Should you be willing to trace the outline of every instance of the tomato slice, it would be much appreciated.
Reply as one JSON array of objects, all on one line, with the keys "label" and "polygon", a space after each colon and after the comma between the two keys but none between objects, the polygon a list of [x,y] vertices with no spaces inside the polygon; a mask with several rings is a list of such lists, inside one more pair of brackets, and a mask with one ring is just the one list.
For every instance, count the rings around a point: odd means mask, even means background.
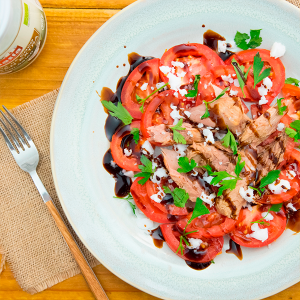
[{"label": "tomato slice", "polygon": [[[148,180],[146,184],[147,193],[151,200],[151,203],[165,213],[175,215],[181,215],[186,216],[188,213],[186,207],[178,207],[171,203],[172,201],[168,203],[158,203],[151,199],[151,196],[158,193],[159,189],[158,190],[158,185],[149,180]],[[160,184],[161,190],[163,185],[161,184],[161,186]]]},{"label": "tomato slice", "polygon": [[[215,208],[211,206],[210,210],[210,214],[204,215],[198,218],[195,218],[186,228],[186,232],[194,231],[197,230],[198,232],[192,233],[188,236],[194,238],[201,238],[203,237],[208,238],[217,237],[221,237],[233,230],[236,222],[236,220],[231,219],[219,214]],[[191,218],[192,214],[191,212],[187,217],[177,222],[178,228],[183,231],[188,221]]]},{"label": "tomato slice", "polygon": [[198,94],[196,97],[196,106],[200,105],[203,103],[203,99],[204,100],[208,102],[213,100],[214,98],[215,100],[215,93],[214,89],[211,84],[212,82],[213,84],[213,78],[211,73],[209,72],[206,73],[206,74],[202,76],[198,84]]},{"label": "tomato slice", "polygon": [[203,263],[208,262],[215,258],[221,251],[223,247],[224,241],[223,237],[217,238],[206,239],[204,238],[200,240],[204,241],[198,249],[188,249],[183,242],[184,247],[183,256],[180,250],[177,252],[180,242],[180,234],[177,229],[175,224],[164,224],[160,226],[161,230],[165,240],[171,250],[175,253],[181,258],[185,260],[199,263]]},{"label": "tomato slice", "polygon": [[271,243],[277,239],[284,231],[286,226],[286,217],[285,212],[283,208],[277,213],[272,211],[268,212],[273,216],[273,220],[265,221],[270,224],[270,226],[259,224],[258,225],[260,229],[268,228],[268,238],[263,242],[248,235],[252,233],[251,226],[253,221],[260,220],[262,217],[261,212],[267,212],[270,206],[260,206],[262,207],[255,206],[251,212],[248,208],[241,209],[235,228],[230,235],[231,239],[238,244],[245,247],[254,248],[262,247],[267,245]]},{"label": "tomato slice", "polygon": [[[144,137],[149,138],[149,135],[147,129],[149,127],[163,123],[166,124],[173,124],[173,119],[169,116],[172,111],[169,104],[178,105],[179,99],[174,96],[174,90],[167,90],[160,93],[150,102],[142,116],[141,123],[141,131]],[[158,119],[157,110],[160,106],[162,112],[163,113],[159,114],[160,119]]]},{"label": "tomato slice", "polygon": [[296,87],[295,85],[289,84],[284,84],[283,89],[282,87],[282,92],[285,98],[286,97],[293,96],[300,97],[300,87]]},{"label": "tomato slice", "polygon": [[[182,85],[187,85],[194,81],[195,75],[199,75],[203,76],[213,67],[219,65],[224,65],[224,63],[220,57],[212,50],[208,47],[204,45],[196,43],[191,43],[187,44],[183,44],[175,46],[171,48],[162,55],[161,62],[161,66],[167,66],[173,68],[172,61],[184,63],[184,67],[176,66],[174,67],[176,73],[186,72],[185,76],[182,79]],[[161,77],[165,83],[169,82],[169,78],[160,70]]]},{"label": "tomato slice", "polygon": [[[121,98],[122,103],[124,107],[128,110],[132,117],[136,119],[141,119],[143,113],[139,110],[141,106],[136,99],[136,94],[143,99],[150,95],[153,91],[157,89],[156,84],[160,81],[159,76],[159,67],[160,59],[152,59],[142,63],[135,68],[130,74],[126,80],[124,85],[122,89]],[[152,100],[154,96],[151,96],[144,105],[144,109],[146,108],[147,104]],[[146,85],[145,90],[140,88],[145,84]]]},{"label": "tomato slice", "polygon": [[133,121],[130,125],[124,126],[119,128],[115,133],[112,138],[111,145],[111,150],[112,156],[116,164],[122,168],[129,171],[141,171],[138,167],[140,163],[140,151],[142,140],[140,140],[137,146],[132,139],[128,148],[132,151],[132,156],[125,156],[123,148],[123,142],[126,137],[130,135],[131,130],[134,128],[140,129],[140,121]]},{"label": "tomato slice", "polygon": [[269,109],[271,107],[267,104],[260,105],[256,104],[254,104],[250,106],[252,118],[255,119],[256,119]]},{"label": "tomato slice", "polygon": [[258,101],[261,97],[258,92],[258,87],[262,84],[260,83],[257,84],[255,89],[253,89],[254,84],[253,73],[253,67],[254,56],[259,52],[261,58],[264,63],[263,71],[266,68],[271,67],[271,72],[269,77],[272,81],[273,85],[268,93],[265,97],[268,101],[269,105],[273,100],[280,92],[284,85],[285,79],[285,70],[284,66],[279,58],[276,59],[270,56],[270,51],[265,49],[251,49],[242,51],[235,54],[226,60],[225,63],[230,66],[233,58],[241,65],[245,66],[245,71],[252,67],[248,75],[247,80],[247,86],[244,88],[245,94],[248,90],[248,95],[245,99],[245,101]]},{"label": "tomato slice", "polygon": [[156,206],[152,203],[152,201],[148,195],[146,185],[141,185],[137,182],[143,178],[137,178],[133,183],[130,191],[137,206],[145,215],[147,217],[151,220],[155,222],[162,223],[170,223],[170,222],[179,220],[182,217],[178,216],[174,216],[166,213],[162,211]]}]

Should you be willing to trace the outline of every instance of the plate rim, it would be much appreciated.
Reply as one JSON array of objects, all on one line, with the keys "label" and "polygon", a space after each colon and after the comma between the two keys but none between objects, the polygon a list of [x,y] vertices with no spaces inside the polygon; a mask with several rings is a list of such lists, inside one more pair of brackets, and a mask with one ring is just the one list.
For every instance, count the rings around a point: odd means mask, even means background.
[{"label": "plate rim", "polygon": [[[79,51],[74,59],[71,64],[63,80],[62,84],[59,89],[59,93],[55,102],[52,118],[50,132],[50,151],[51,171],[54,183],[55,189],[63,210],[70,224],[76,233],[78,237],[84,245],[90,252],[102,265],[119,278],[136,288],[144,292],[159,298],[162,299],[161,296],[143,287],[141,287],[118,273],[103,262],[94,252],[89,246],[80,233],[78,229],[73,222],[62,196],[59,186],[56,174],[56,170],[54,160],[54,132],[55,122],[58,111],[59,104],[61,101],[64,88],[65,87],[75,65],[77,61],[81,55],[88,46],[102,30],[103,30],[112,22],[123,13],[128,10],[132,8],[133,6],[146,1],[144,0],[138,0],[130,4],[113,16],[108,20],[100,27],[97,30],[86,42]],[[300,282],[300,274],[299,278],[285,285],[277,290],[273,292],[268,293],[258,298],[253,298],[253,300],[258,300],[266,298],[276,294],[286,289],[299,282]],[[300,9],[291,3],[286,0],[263,0],[274,4],[286,6],[300,13]],[[169,299],[172,300],[171,298],[164,298],[167,300]]]}]

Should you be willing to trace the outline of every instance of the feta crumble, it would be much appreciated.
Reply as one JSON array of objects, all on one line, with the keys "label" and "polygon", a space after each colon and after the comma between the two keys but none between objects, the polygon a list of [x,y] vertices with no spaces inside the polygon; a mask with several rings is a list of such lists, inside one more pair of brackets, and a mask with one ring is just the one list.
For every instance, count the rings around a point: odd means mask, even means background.
[{"label": "feta crumble", "polygon": [[191,112],[188,111],[184,111],[185,114],[189,119],[191,115]]},{"label": "feta crumble", "polygon": [[296,176],[296,172],[292,170],[287,170],[286,173],[287,178],[291,180],[295,178]]},{"label": "feta crumble", "polygon": [[291,188],[290,183],[289,181],[281,179],[277,179],[276,181],[271,184],[268,185],[268,187],[274,195],[275,194],[281,194],[282,192],[286,192]]},{"label": "feta crumble", "polygon": [[205,128],[203,131],[203,134],[206,138],[206,142],[211,142],[213,145],[215,142],[212,131],[209,129]]},{"label": "feta crumble", "polygon": [[288,203],[286,207],[292,210],[293,211],[297,211],[297,210],[293,205],[292,203]]},{"label": "feta crumble", "polygon": [[217,194],[213,193],[209,195],[206,195],[203,191],[200,197],[203,201],[211,206],[215,205],[213,204],[215,203],[211,200],[215,199],[216,195]]},{"label": "feta crumble", "polygon": [[170,107],[172,109],[172,113],[171,111],[170,115],[173,119],[174,120],[173,125],[176,125],[178,123],[179,119],[185,118],[184,117],[180,115],[179,111],[175,105],[171,104]]},{"label": "feta crumble", "polygon": [[220,52],[225,53],[227,49],[227,43],[224,41],[218,41],[218,52]]},{"label": "feta crumble", "polygon": [[254,190],[249,187],[248,187],[246,191],[243,187],[240,187],[239,193],[243,199],[244,199],[248,202],[252,203],[255,197],[254,194]]},{"label": "feta crumble", "polygon": [[134,172],[132,171],[127,171],[123,169],[122,171],[125,176],[132,178],[134,177]]},{"label": "feta crumble", "polygon": [[191,137],[193,137],[193,135],[191,131],[187,131],[187,135]]},{"label": "feta crumble", "polygon": [[166,84],[164,82],[160,82],[156,84],[156,88],[158,89],[162,87],[162,86]]},{"label": "feta crumble", "polygon": [[282,44],[278,42],[274,42],[273,47],[272,45],[270,56],[276,58],[274,59],[281,57],[285,54],[286,50],[286,47]]},{"label": "feta crumble", "polygon": [[279,123],[277,126],[277,130],[280,131],[282,131],[285,127],[284,123]]},{"label": "feta crumble", "polygon": [[261,213],[262,216],[266,221],[270,221],[274,219],[273,215],[269,212],[270,213],[266,212],[262,212],[264,213]]},{"label": "feta crumble", "polygon": [[184,68],[184,63],[177,61],[172,61],[171,63],[173,67],[177,67]]},{"label": "feta crumble", "polygon": [[251,230],[254,231],[249,235],[252,237],[263,242],[267,240],[268,238],[268,230],[267,228],[261,229],[258,224],[259,223],[255,223],[251,226]]},{"label": "feta crumble", "polygon": [[130,157],[132,153],[132,149],[124,148],[124,155],[128,157],[129,155]]},{"label": "feta crumble", "polygon": [[166,178],[168,177],[167,170],[165,168],[161,167],[159,168],[157,168],[152,176],[150,180],[154,183],[159,184],[160,184],[162,178]]},{"label": "feta crumble", "polygon": [[230,90],[229,95],[232,96],[236,96],[238,93],[237,89],[236,91]]},{"label": "feta crumble", "polygon": [[147,89],[148,83],[145,83],[139,88],[143,91],[145,91]]},{"label": "feta crumble", "polygon": [[158,193],[154,194],[151,196],[150,197],[152,200],[158,203],[160,203],[163,199],[165,197],[165,193],[164,192],[160,186],[158,186]]},{"label": "feta crumble", "polygon": [[186,156],[186,153],[185,152],[188,147],[188,145],[179,144],[175,144],[177,145],[174,145],[174,149],[178,155],[177,158]]},{"label": "feta crumble", "polygon": [[186,246],[190,249],[196,249],[200,247],[203,242],[201,239],[192,238],[188,238],[188,243],[189,241],[190,246]]},{"label": "feta crumble", "polygon": [[197,127],[200,128],[202,128],[204,126],[203,123],[198,123]]},{"label": "feta crumble", "polygon": [[152,146],[148,140],[146,140],[142,146],[141,148],[144,150],[142,152],[145,154],[153,155],[154,154],[154,150]]},{"label": "feta crumble", "polygon": [[239,87],[240,87],[238,80],[239,79],[234,79],[234,86]]},{"label": "feta crumble", "polygon": [[222,80],[225,81],[230,82],[228,83],[233,83],[234,81],[231,76],[231,74],[227,75],[229,76],[223,75],[221,75]]}]

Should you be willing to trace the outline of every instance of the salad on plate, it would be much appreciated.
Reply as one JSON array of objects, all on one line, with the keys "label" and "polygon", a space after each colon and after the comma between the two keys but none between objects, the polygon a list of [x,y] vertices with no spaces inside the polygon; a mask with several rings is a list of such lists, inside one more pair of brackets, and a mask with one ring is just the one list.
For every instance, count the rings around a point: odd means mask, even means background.
[{"label": "salad on plate", "polygon": [[170,249],[194,269],[205,269],[222,250],[225,235],[230,235],[230,248],[235,248],[241,257],[240,246],[254,248],[266,246],[278,239],[287,227],[299,232],[300,186],[300,153],[297,149],[300,139],[300,81],[296,78],[286,78],[284,65],[280,59],[286,52],[285,45],[275,41],[271,50],[259,48],[262,42],[261,30],[250,30],[250,34],[237,32],[233,42],[228,43],[222,36],[210,30],[204,34],[204,44],[192,43],[177,45],[165,51],[161,58],[143,57],[133,53],[129,55],[130,69],[128,76],[121,78],[115,93],[104,87],[101,94],[101,102],[108,115],[105,128],[111,146],[103,159],[105,169],[116,179],[115,193],[117,197],[127,200],[134,214],[137,210],[152,221],[160,224],[156,230],[150,232],[155,238],[166,242]]}]

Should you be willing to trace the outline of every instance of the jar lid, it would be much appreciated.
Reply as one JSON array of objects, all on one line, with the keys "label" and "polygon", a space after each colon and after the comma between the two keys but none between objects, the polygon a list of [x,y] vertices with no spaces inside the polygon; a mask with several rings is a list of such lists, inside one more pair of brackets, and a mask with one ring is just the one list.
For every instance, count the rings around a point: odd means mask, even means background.
[{"label": "jar lid", "polygon": [[0,0],[0,60],[2,54],[9,48],[15,39],[18,33],[20,27],[22,15],[22,5],[21,0]]}]

